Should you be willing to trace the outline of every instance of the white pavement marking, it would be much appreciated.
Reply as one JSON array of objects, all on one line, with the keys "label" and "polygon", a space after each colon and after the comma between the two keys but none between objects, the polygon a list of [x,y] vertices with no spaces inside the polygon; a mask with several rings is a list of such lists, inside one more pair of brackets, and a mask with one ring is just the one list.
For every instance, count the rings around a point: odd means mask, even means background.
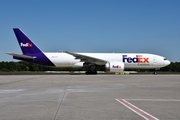
[{"label": "white pavement marking", "polygon": [[3,89],[5,90],[0,90],[0,94],[3,93],[1,94],[10,93],[14,93],[24,91],[26,89]]},{"label": "white pavement marking", "polygon": [[159,119],[153,116],[139,108],[130,103],[123,99],[116,99],[117,101],[121,103],[121,104],[125,106],[134,112],[142,117],[147,120],[159,120]]},{"label": "white pavement marking", "polygon": [[165,102],[163,101],[168,102],[180,102],[180,100],[178,99],[124,99],[124,100],[137,101],[160,101]]}]

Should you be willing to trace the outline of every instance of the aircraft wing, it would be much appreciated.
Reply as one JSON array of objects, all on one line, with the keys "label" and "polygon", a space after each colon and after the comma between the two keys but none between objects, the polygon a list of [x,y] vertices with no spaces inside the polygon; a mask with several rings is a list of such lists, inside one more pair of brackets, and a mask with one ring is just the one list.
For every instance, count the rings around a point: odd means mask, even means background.
[{"label": "aircraft wing", "polygon": [[37,57],[35,57],[24,55],[18,54],[7,52],[7,54],[14,56],[12,57],[17,57],[25,59],[33,59]]},{"label": "aircraft wing", "polygon": [[82,63],[83,62],[90,63],[100,65],[104,65],[108,62],[106,61],[101,59],[88,56],[76,53],[69,52],[67,51],[63,51],[63,52],[71,55],[75,57],[75,59],[80,59]]}]

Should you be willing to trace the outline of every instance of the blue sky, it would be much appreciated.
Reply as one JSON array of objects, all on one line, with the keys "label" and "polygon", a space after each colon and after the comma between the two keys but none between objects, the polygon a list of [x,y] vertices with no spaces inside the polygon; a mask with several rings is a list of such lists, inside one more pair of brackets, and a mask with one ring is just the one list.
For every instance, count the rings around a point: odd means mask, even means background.
[{"label": "blue sky", "polygon": [[180,1],[178,0],[114,0],[52,0],[54,1],[46,0],[0,0],[0,39],[1,43],[0,50],[0,61],[14,61],[11,56],[4,54],[7,52],[22,53],[19,47],[15,36],[12,29],[13,27],[19,28],[32,40],[40,47],[40,49],[46,52],[56,52],[61,50],[65,50],[73,52],[114,52],[119,53],[123,52],[144,53],[151,53],[161,55],[174,62],[180,60]]}]

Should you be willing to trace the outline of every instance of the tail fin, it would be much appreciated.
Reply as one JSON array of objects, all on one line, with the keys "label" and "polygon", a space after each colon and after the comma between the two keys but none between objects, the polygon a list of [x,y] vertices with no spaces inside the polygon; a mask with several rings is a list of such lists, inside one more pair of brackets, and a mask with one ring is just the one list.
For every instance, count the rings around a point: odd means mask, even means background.
[{"label": "tail fin", "polygon": [[24,55],[37,53],[41,53],[42,52],[29,38],[18,28],[13,28],[15,34],[18,41],[20,47]]}]

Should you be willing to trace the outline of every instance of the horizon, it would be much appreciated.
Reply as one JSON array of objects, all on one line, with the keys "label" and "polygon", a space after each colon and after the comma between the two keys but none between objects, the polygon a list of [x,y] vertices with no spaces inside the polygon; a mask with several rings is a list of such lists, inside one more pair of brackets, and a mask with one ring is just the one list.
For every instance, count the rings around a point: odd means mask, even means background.
[{"label": "horizon", "polygon": [[179,15],[180,7],[180,1],[170,1],[166,0],[162,1],[145,1],[141,0],[135,1],[132,0],[128,1],[119,0],[107,1],[109,0],[87,1],[79,0],[75,1],[71,0],[67,1],[34,1],[36,0],[28,1],[8,1],[2,0],[0,6],[0,16],[2,19],[1,23],[0,38],[1,42],[0,53],[0,61],[18,61],[9,56],[5,52],[22,53],[19,46],[16,38],[12,29],[16,27],[21,29],[42,51],[56,52],[64,50],[67,51],[83,53],[146,53],[160,55],[166,58],[172,62],[180,62],[180,57],[179,53],[180,49],[179,45],[180,43],[180,13]]}]

